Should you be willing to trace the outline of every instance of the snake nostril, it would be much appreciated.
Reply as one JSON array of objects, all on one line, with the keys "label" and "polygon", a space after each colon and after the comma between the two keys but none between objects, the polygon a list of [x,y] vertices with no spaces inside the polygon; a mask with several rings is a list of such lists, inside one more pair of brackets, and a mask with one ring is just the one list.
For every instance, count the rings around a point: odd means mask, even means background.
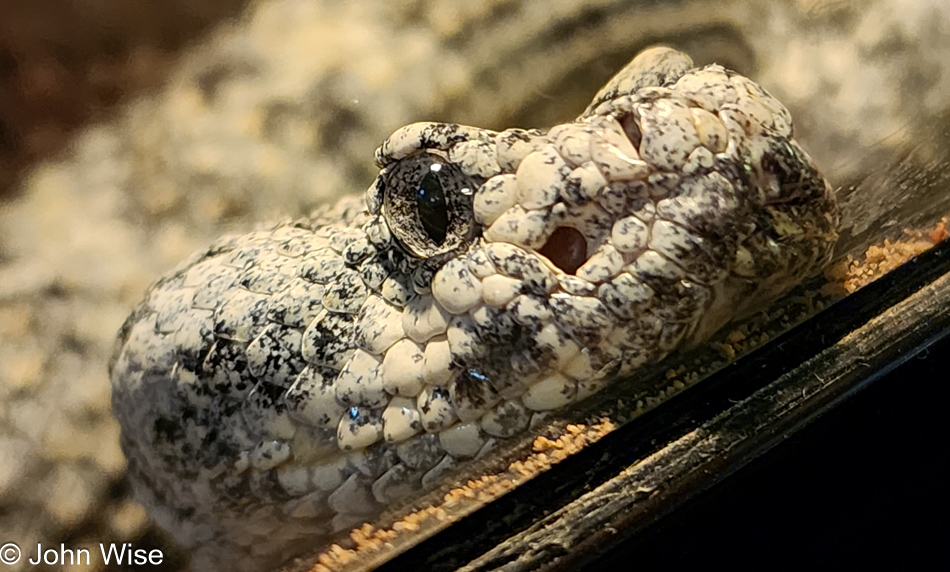
[{"label": "snake nostril", "polygon": [[620,122],[623,128],[625,133],[632,144],[638,151],[642,140],[642,132],[635,118],[632,114],[627,114],[620,118]]},{"label": "snake nostril", "polygon": [[555,265],[567,274],[574,274],[577,270],[587,259],[587,246],[585,237],[576,229],[569,227],[558,227],[551,235],[545,244],[538,252],[550,260]]}]

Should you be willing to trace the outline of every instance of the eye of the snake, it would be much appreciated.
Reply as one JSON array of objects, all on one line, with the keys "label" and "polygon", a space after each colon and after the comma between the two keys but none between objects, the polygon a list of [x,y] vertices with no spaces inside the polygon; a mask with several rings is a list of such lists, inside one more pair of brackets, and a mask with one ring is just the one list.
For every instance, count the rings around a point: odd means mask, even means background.
[{"label": "eye of the snake", "polygon": [[476,183],[440,155],[430,152],[423,152],[402,160],[392,167],[386,178],[383,215],[393,234],[410,253],[419,258],[426,258],[456,250],[470,244],[476,232],[472,210],[472,196]]},{"label": "eye of the snake", "polygon": [[426,233],[435,244],[440,246],[444,243],[448,229],[449,219],[444,190],[437,174],[441,171],[442,164],[433,163],[418,185],[416,192],[417,207],[420,221]]}]

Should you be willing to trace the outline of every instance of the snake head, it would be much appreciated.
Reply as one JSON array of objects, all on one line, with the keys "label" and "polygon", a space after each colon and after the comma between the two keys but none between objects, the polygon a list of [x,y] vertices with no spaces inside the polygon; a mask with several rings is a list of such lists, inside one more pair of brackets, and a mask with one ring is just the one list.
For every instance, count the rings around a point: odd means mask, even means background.
[{"label": "snake head", "polygon": [[556,409],[596,391],[605,380],[631,371],[683,345],[703,340],[729,320],[783,292],[828,261],[836,222],[830,188],[793,140],[789,111],[754,82],[716,65],[695,70],[689,57],[665,47],[644,51],[606,85],[579,119],[544,131],[517,129],[496,132],[452,124],[418,123],[397,130],[376,152],[380,173],[366,195],[372,221],[366,226],[381,252],[398,252],[413,275],[413,299],[404,299],[406,324],[429,323],[433,314],[444,328],[406,329],[413,354],[443,372],[437,376],[463,423],[503,417],[510,425],[501,436],[524,429],[532,411]]},{"label": "snake head", "polygon": [[657,47],[638,56],[600,92],[579,119],[545,130],[511,129],[499,132],[444,123],[414,123],[395,132],[375,153],[380,171],[360,206],[352,199],[302,220],[219,241],[156,283],[120,332],[112,368],[113,402],[136,495],[177,539],[196,548],[196,565],[253,569],[275,562],[371,519],[385,508],[430,488],[506,439],[523,434],[535,419],[590,395],[609,381],[710,335],[725,323],[788,290],[829,260],[838,218],[830,188],[792,138],[792,122],[785,108],[752,81],[715,65],[695,70],[687,55]]}]

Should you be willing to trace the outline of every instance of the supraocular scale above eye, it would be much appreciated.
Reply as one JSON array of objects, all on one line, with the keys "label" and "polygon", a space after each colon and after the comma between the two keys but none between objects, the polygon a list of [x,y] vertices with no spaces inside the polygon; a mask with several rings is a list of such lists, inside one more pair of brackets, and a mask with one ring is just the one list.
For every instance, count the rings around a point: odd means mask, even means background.
[{"label": "supraocular scale above eye", "polygon": [[476,233],[472,211],[472,188],[477,185],[457,167],[439,154],[432,152],[421,152],[396,162],[383,176],[384,194],[382,212],[384,218],[392,233],[409,253],[419,258],[426,258],[458,250],[470,244]]}]

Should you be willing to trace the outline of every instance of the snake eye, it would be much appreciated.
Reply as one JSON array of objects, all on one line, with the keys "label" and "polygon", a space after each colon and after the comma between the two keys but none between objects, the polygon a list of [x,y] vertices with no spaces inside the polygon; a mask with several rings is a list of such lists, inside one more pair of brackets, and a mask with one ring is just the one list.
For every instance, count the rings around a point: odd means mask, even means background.
[{"label": "snake eye", "polygon": [[475,235],[475,228],[472,210],[472,197],[475,184],[456,167],[440,155],[430,152],[424,152],[403,159],[392,167],[385,180],[385,192],[383,204],[383,215],[395,237],[416,257],[425,258],[452,251],[469,244]]},{"label": "snake eye", "polygon": [[420,221],[426,233],[435,244],[441,246],[445,240],[449,222],[448,215],[448,209],[445,198],[445,193],[438,176],[442,165],[434,162],[430,167],[429,172],[424,175],[416,191],[417,205]]}]

